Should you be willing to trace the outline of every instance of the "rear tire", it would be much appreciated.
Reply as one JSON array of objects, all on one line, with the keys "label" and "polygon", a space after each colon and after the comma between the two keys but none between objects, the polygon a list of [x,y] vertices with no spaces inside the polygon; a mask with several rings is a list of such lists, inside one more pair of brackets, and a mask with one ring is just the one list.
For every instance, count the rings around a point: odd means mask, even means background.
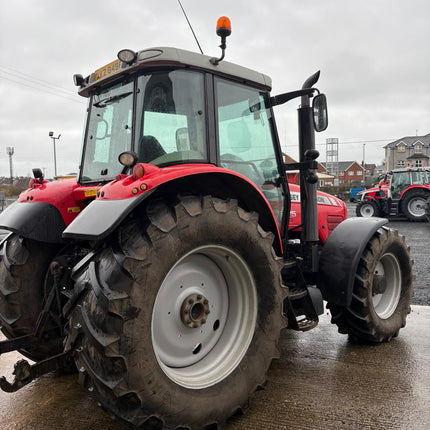
[{"label": "rear tire", "polygon": [[426,201],[425,208],[426,218],[429,223],[430,221],[430,196]]},{"label": "rear tire", "polygon": [[382,226],[368,243],[360,259],[354,282],[351,304],[347,308],[331,304],[327,305],[332,315],[332,323],[338,324],[339,333],[348,334],[351,340],[376,343],[388,341],[398,335],[399,330],[406,325],[406,318],[410,310],[410,303],[412,296],[412,264],[410,259],[409,250],[405,243],[404,237],[399,235],[397,231]]},{"label": "rear tire", "polygon": [[[42,309],[44,297],[44,284],[49,265],[60,246],[22,238],[15,234],[11,234],[3,243],[0,250],[0,322],[3,332],[7,338],[11,338],[33,334],[39,314]],[[30,349],[20,350],[22,354],[35,361],[60,353],[62,349],[62,340],[59,334],[51,332],[51,336],[41,339],[38,345]]]},{"label": "rear tire", "polygon": [[83,328],[78,343],[76,362],[81,371],[88,374],[87,383],[93,386],[97,398],[104,408],[121,419],[137,427],[202,429],[207,426],[222,427],[228,418],[246,406],[250,394],[265,383],[266,373],[272,359],[279,356],[277,345],[280,331],[285,324],[282,312],[283,300],[280,272],[281,266],[272,249],[273,234],[265,232],[259,227],[257,214],[243,211],[235,201],[226,201],[207,196],[203,198],[190,196],[179,199],[175,205],[159,202],[150,203],[145,215],[136,216],[121,226],[112,241],[112,246],[102,250],[77,278],[76,286],[91,285],[91,290],[71,315],[70,327]]},{"label": "rear tire", "polygon": [[401,204],[402,211],[407,218],[411,221],[417,222],[421,222],[426,220],[426,216],[425,207],[426,201],[429,197],[429,193],[421,189],[410,190],[402,199]]},{"label": "rear tire", "polygon": [[356,215],[359,217],[379,217],[381,214],[380,208],[376,202],[372,200],[365,200],[358,202],[358,203],[356,207]]}]

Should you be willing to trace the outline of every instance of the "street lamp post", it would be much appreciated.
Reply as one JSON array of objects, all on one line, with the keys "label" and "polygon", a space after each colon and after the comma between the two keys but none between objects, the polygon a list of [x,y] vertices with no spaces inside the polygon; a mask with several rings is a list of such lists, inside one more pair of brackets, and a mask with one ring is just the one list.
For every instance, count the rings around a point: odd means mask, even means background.
[{"label": "street lamp post", "polygon": [[55,141],[60,139],[61,134],[60,134],[56,137],[54,137],[54,132],[50,131],[49,134],[49,135],[53,140],[54,159],[54,167],[55,177],[57,177],[57,173],[56,156],[56,148]]},{"label": "street lamp post", "polygon": [[14,147],[7,147],[6,150],[9,157],[10,176],[10,183],[13,184],[13,164],[12,157],[14,153]]}]

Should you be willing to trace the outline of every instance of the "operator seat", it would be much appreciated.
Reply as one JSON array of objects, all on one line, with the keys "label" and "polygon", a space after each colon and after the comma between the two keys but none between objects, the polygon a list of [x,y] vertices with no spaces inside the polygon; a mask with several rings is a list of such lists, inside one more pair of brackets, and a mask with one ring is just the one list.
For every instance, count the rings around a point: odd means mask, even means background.
[{"label": "operator seat", "polygon": [[145,163],[149,163],[159,157],[166,154],[165,150],[163,148],[157,139],[153,136],[149,135],[145,135],[140,140],[138,157],[139,161]]}]

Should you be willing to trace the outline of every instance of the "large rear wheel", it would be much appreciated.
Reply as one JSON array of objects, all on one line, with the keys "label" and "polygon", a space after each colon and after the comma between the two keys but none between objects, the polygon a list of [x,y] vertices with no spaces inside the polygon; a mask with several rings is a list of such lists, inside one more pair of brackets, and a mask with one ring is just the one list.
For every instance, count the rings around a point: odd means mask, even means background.
[{"label": "large rear wheel", "polygon": [[246,405],[250,394],[264,383],[271,360],[279,355],[277,346],[280,330],[286,324],[282,313],[283,297],[280,273],[281,266],[272,249],[273,235],[260,229],[257,215],[243,211],[235,201],[226,201],[207,196],[203,198],[188,196],[171,205],[163,201],[150,204],[145,213],[131,219],[120,228],[111,246],[102,250],[77,278],[77,287],[91,285],[89,292],[72,314],[70,326],[82,334],[77,336],[78,347],[76,357],[78,368],[89,376],[87,383],[92,385],[100,403],[119,418],[139,427],[152,424],[155,428],[174,429],[178,428],[201,429],[207,426],[222,426],[228,418]]},{"label": "large rear wheel", "polygon": [[[45,294],[45,281],[50,263],[59,249],[58,245],[39,242],[29,239],[22,238],[15,234],[11,234],[5,240],[0,249],[0,324],[6,337],[11,338],[33,334],[35,330],[37,321],[43,305]],[[52,329],[47,331],[41,339],[30,348],[19,351],[26,356],[36,361],[61,352],[62,348],[62,338],[56,330]]]},{"label": "large rear wheel", "polygon": [[402,198],[401,205],[402,211],[407,218],[411,221],[419,222],[420,221],[426,221],[426,216],[425,207],[427,198],[429,198],[429,192],[422,189],[415,189],[410,191]]},{"label": "large rear wheel", "polygon": [[398,232],[382,226],[368,243],[361,257],[355,276],[351,303],[347,308],[328,303],[332,316],[332,322],[338,325],[340,333],[349,334],[351,340],[358,340],[372,342],[385,342],[398,335],[399,330],[406,325],[406,316],[410,311],[410,303],[412,295],[412,264],[410,259],[409,250],[404,241],[404,237],[399,236]]}]

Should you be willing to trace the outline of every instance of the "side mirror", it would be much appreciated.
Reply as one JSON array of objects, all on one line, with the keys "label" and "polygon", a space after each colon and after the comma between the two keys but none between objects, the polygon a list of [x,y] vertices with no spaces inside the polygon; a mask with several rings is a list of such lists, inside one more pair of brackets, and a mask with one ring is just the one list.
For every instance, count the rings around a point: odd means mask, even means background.
[{"label": "side mirror", "polygon": [[313,113],[314,127],[317,132],[323,131],[327,128],[328,124],[327,101],[325,94],[319,94],[314,97],[312,105]]}]

